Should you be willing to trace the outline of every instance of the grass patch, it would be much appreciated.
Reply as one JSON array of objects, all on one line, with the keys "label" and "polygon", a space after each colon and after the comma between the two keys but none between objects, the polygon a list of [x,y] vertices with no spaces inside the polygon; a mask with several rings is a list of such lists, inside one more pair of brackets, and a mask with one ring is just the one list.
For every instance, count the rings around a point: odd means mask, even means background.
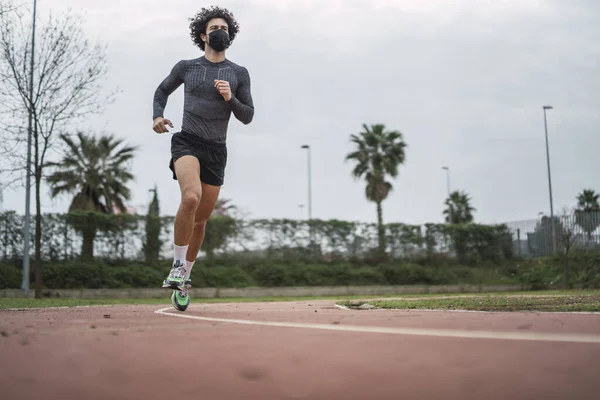
[{"label": "grass patch", "polygon": [[[40,299],[22,298],[0,299],[0,309],[23,308],[69,307],[86,306],[121,305],[147,305],[166,306],[170,305],[169,293],[165,299],[149,298],[151,299],[80,299],[56,298],[44,298]],[[298,297],[266,297],[262,298],[192,298],[192,304],[227,303],[260,302],[293,301],[328,299],[338,299],[340,298]],[[359,298],[359,297],[348,296],[348,299]]]},{"label": "grass patch", "polygon": [[[438,308],[445,300],[435,298],[444,297],[458,298],[449,300],[449,304],[459,305],[458,299],[463,305],[467,299],[495,298],[514,297],[527,295],[538,296],[595,296],[597,302],[596,307],[600,307],[600,291],[596,290],[582,291],[567,291],[556,290],[550,291],[507,292],[489,293],[444,293],[395,295],[377,296],[378,299],[391,299],[382,301],[378,300],[369,301],[368,304],[387,303],[389,307],[376,306],[382,308]],[[164,299],[151,298],[133,299],[88,299],[46,298],[39,299],[31,298],[0,298],[0,309],[26,308],[66,307],[89,306],[118,305],[149,305],[166,306],[170,305],[169,292],[167,292]],[[366,303],[356,300],[364,300],[366,296],[353,295],[349,296],[294,297],[268,297],[246,298],[192,298],[192,304],[259,302],[279,302],[329,300],[338,301],[345,305]]]},{"label": "grass patch", "polygon": [[494,311],[510,312],[514,311],[563,312],[600,312],[600,292],[597,291],[593,293],[585,292],[558,293],[553,295],[537,293],[533,295],[518,294],[504,295],[495,294],[491,295],[451,296],[447,298],[422,298],[412,299],[408,298],[400,299],[361,301],[346,301],[339,303],[352,309],[360,309],[366,305],[381,309],[428,309],[451,310]]},{"label": "grass patch", "polygon": [[[44,298],[40,299],[30,298],[0,298],[0,309],[23,308],[71,307],[84,306],[125,305],[170,305],[170,292],[166,294],[165,299],[153,298],[125,298],[113,299],[109,298],[87,299],[55,298]],[[278,302],[301,301],[330,300],[357,300],[365,297],[356,295],[356,296],[286,297],[267,297],[245,298],[196,298],[192,297],[192,304],[231,303],[258,302]],[[398,295],[392,295],[388,296],[380,296],[384,298],[398,297]],[[407,295],[410,296],[427,296],[427,294],[422,295]]]}]

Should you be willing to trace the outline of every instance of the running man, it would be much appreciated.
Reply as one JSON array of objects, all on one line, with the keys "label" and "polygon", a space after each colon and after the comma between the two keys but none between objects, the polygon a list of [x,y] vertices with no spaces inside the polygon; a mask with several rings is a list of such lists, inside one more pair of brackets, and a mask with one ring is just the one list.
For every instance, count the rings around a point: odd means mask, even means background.
[{"label": "running man", "polygon": [[178,181],[181,193],[181,200],[174,224],[174,261],[169,275],[163,282],[162,287],[174,289],[171,298],[173,306],[183,312],[189,304],[188,290],[191,286],[190,274],[204,239],[206,224],[213,210],[223,184],[227,159],[226,139],[231,113],[246,126],[253,120],[254,112],[250,78],[247,69],[228,60],[224,54],[239,32],[239,25],[230,11],[220,7],[203,8],[190,21],[191,38],[194,44],[204,51],[204,55],[196,59],[179,61],[156,90],[153,103],[153,130],[160,134],[169,132],[167,126],[173,128],[171,121],[163,117],[168,98],[179,86],[184,85],[184,108],[181,132],[174,134],[171,139],[171,158],[169,166],[174,179]]}]

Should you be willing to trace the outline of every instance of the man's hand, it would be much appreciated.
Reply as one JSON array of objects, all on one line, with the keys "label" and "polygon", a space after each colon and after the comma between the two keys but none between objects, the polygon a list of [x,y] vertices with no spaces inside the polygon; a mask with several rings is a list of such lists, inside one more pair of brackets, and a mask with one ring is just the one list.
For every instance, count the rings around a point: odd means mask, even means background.
[{"label": "man's hand", "polygon": [[170,126],[172,128],[174,127],[170,120],[162,118],[163,117],[157,117],[154,121],[153,126],[153,130],[157,133],[165,133],[169,132],[167,128],[166,129],[166,125]]},{"label": "man's hand", "polygon": [[222,80],[215,80],[214,83],[215,88],[216,88],[226,101],[230,101],[232,96],[231,90],[230,87],[229,82]]}]

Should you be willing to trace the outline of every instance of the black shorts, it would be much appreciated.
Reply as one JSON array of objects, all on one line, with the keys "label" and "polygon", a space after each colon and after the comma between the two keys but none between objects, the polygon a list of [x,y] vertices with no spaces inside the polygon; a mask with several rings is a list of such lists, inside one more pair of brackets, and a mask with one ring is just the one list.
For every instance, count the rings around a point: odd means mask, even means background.
[{"label": "black shorts", "polygon": [[173,179],[178,180],[174,168],[174,162],[179,158],[186,155],[190,155],[195,157],[199,160],[200,168],[200,180],[208,185],[217,186],[222,186],[224,181],[225,169],[227,161],[227,149],[225,144],[216,143],[207,141],[200,138],[195,135],[184,132],[174,133],[171,139],[171,158],[169,167],[173,173]]}]

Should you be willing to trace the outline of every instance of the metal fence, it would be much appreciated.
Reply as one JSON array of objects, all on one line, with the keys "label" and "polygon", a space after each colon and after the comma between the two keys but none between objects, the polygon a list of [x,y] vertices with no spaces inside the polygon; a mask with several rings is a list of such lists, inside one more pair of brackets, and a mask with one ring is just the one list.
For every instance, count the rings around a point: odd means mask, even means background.
[{"label": "metal fence", "polygon": [[[250,252],[257,255],[274,253],[294,249],[298,251],[316,245],[322,257],[341,255],[348,257],[362,257],[377,247],[377,228],[375,224],[340,221],[315,221],[309,225],[306,221],[280,220],[249,220],[238,222],[238,232],[224,239],[217,249],[216,253]],[[547,215],[536,219],[504,223],[509,235],[502,234],[499,239],[502,243],[493,245],[511,248],[513,256],[532,258],[567,252],[577,248],[600,249],[600,211],[556,216],[552,225]],[[434,253],[449,256],[457,255],[452,236],[442,229],[434,229],[427,224],[420,225],[387,224],[386,229],[387,251],[394,258],[411,258],[425,256]],[[143,245],[145,237],[145,216],[135,216],[122,228],[106,232],[98,231],[94,241],[94,254],[96,258],[108,260],[144,260]],[[78,258],[81,250],[82,237],[68,222],[63,214],[44,214],[42,222],[42,259],[50,261],[66,261]],[[23,217],[13,212],[1,212],[0,217],[0,260],[18,262],[22,257],[23,241],[22,229]],[[162,242],[161,255],[170,259],[172,252],[172,228],[173,217],[162,217],[164,223],[160,236]],[[481,248],[480,238],[476,238],[469,248]],[[34,222],[32,218],[32,233],[34,230]],[[31,247],[33,253],[33,236]]]},{"label": "metal fence", "polygon": [[553,254],[563,254],[574,249],[600,249],[600,212],[576,212],[566,215],[554,216],[552,225],[550,216],[542,216],[536,219],[505,223],[513,235],[513,250],[515,255],[530,258],[547,256]]}]

